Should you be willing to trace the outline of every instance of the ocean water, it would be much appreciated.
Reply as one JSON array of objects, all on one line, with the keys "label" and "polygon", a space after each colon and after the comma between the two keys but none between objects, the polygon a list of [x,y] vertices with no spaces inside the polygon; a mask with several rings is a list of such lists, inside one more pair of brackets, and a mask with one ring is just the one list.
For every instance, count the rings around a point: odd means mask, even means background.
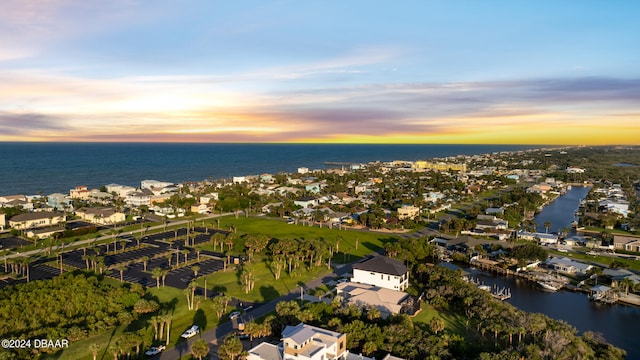
[{"label": "ocean water", "polygon": [[76,185],[86,185],[92,188],[112,183],[139,187],[142,180],[149,179],[178,183],[186,181],[197,181],[266,173],[295,172],[299,166],[314,169],[327,168],[326,162],[364,163],[374,161],[408,160],[412,161],[459,155],[469,155],[532,149],[538,146],[522,145],[412,145],[344,144],[226,144],[186,143],[15,143],[0,143],[0,195],[23,194],[32,195],[59,192],[66,193]]}]

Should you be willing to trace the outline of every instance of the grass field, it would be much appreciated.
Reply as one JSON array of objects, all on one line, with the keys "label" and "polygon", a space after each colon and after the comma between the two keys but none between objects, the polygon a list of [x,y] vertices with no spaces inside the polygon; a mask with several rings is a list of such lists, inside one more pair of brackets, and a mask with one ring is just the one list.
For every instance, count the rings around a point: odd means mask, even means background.
[{"label": "grass field", "polygon": [[412,318],[413,322],[423,323],[428,325],[433,317],[438,317],[445,321],[445,330],[450,333],[464,336],[466,331],[465,326],[466,318],[462,315],[451,312],[446,312],[437,310],[427,303],[422,303],[420,312]]},{"label": "grass field", "polygon": [[[236,227],[238,235],[245,234],[264,234],[274,238],[320,239],[331,244],[335,244],[336,240],[341,237],[339,248],[340,253],[343,253],[357,257],[361,257],[379,250],[384,247],[385,243],[396,240],[395,234],[373,232],[367,231],[331,229],[324,227],[288,224],[280,219],[253,217],[242,217],[236,218],[232,216],[228,216],[220,219],[220,227],[226,230],[230,224]],[[346,258],[343,260],[340,254],[332,259],[336,262],[352,261]],[[356,237],[358,240],[358,246],[356,249]]]}]

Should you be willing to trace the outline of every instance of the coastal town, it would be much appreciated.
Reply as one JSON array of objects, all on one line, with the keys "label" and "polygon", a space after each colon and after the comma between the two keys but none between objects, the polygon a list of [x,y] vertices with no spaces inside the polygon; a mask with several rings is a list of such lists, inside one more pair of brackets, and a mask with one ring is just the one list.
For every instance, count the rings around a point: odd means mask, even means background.
[{"label": "coastal town", "polygon": [[[68,193],[36,194],[8,194],[0,196],[0,286],[3,290],[80,273],[100,274],[115,284],[124,284],[141,293],[175,287],[186,315],[169,321],[165,337],[156,313],[152,326],[141,326],[141,333],[148,329],[153,338],[121,345],[114,353],[115,360],[141,346],[154,346],[148,356],[168,356],[205,329],[207,322],[194,318],[200,307],[213,314],[219,329],[226,325],[227,336],[212,334],[204,350],[182,350],[181,354],[251,359],[385,359],[416,358],[356,334],[364,330],[345,325],[328,325],[299,309],[306,304],[308,313],[325,305],[347,313],[357,307],[374,319],[415,318],[433,312],[423,321],[435,336],[445,329],[442,318],[432,314],[446,309],[431,271],[441,264],[461,264],[491,273],[525,279],[542,292],[572,291],[585,293],[592,301],[613,306],[640,306],[640,170],[638,148],[574,148],[543,149],[409,161],[328,164],[322,169],[299,168],[293,173],[245,175],[176,184],[160,180],[141,180],[139,187],[107,183],[97,189],[71,183]],[[59,333],[86,344],[106,330],[133,324],[164,307],[141,294],[134,305],[142,309],[128,321],[122,311],[95,321],[85,331],[77,324]],[[507,326],[483,328],[479,313],[468,307],[459,315],[467,319],[461,333],[469,333],[469,320],[492,334],[487,341],[483,332],[478,347],[504,346],[505,351],[524,352],[516,349]],[[537,217],[546,207],[579,189],[583,192],[575,207],[563,217],[536,223]],[[492,289],[461,270],[454,275],[459,280],[501,302],[515,295],[508,289]],[[280,333],[266,330],[259,309],[277,299],[284,300],[272,308],[285,323],[279,323]],[[4,337],[29,335],[28,325],[20,328],[6,327]],[[193,323],[195,329],[181,339],[169,331],[180,333]],[[93,356],[111,350],[97,341]],[[291,281],[283,289],[268,286],[285,278]]]}]

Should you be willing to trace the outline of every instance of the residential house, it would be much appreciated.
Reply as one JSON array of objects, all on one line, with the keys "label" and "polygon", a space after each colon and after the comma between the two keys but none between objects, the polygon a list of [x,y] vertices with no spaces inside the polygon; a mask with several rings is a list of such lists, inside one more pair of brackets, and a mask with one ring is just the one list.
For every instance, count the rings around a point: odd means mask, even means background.
[{"label": "residential house", "polygon": [[584,275],[588,272],[587,271],[593,267],[592,265],[582,263],[571,259],[566,257],[552,257],[545,262],[546,267],[552,270],[569,274]]},{"label": "residential house", "polygon": [[297,170],[298,173],[301,174],[307,174],[309,171],[310,170],[306,167],[299,167]]},{"label": "residential house", "polygon": [[190,209],[192,213],[205,214],[210,213],[210,209],[208,205],[204,204],[193,204]]},{"label": "residential house", "polygon": [[154,180],[143,180],[142,179],[140,188],[143,189],[148,189],[152,191],[152,192],[156,192],[153,190],[159,189],[163,189],[169,187],[174,186],[174,184],[170,182],[165,182]]},{"label": "residential house", "polygon": [[305,185],[305,190],[308,192],[316,194],[320,192],[321,188],[321,184],[318,182],[315,182]]},{"label": "residential house", "polygon": [[239,184],[247,182],[247,178],[244,176],[235,176],[232,178],[232,182],[235,184]]},{"label": "residential house", "polygon": [[283,203],[281,202],[273,202],[275,203],[270,203],[263,206],[262,205],[261,211],[266,214],[277,211],[278,209],[282,208]]},{"label": "residential house", "polygon": [[431,191],[422,195],[425,201],[434,202],[434,203],[438,201],[439,200],[443,200],[445,197],[444,193]]},{"label": "residential house", "polygon": [[76,186],[75,188],[70,190],[70,196],[72,199],[87,200],[88,200],[91,193],[87,186]]},{"label": "residential house", "polygon": [[6,218],[6,214],[0,212],[0,230],[4,230],[6,228],[7,224]]},{"label": "residential house", "polygon": [[606,199],[599,202],[599,207],[604,210],[608,212],[618,214],[624,216],[622,217],[627,217],[629,213],[629,202],[625,200],[618,200]]},{"label": "residential house", "polygon": [[299,206],[303,208],[308,208],[313,207],[317,205],[317,201],[315,198],[311,197],[304,197],[293,201],[295,206]]},{"label": "residential house", "polygon": [[504,208],[500,207],[498,208],[494,208],[490,207],[490,208],[485,209],[485,214],[488,215],[493,215],[495,216],[504,214]]},{"label": "residential house", "polygon": [[126,204],[136,207],[145,206],[149,206],[151,203],[151,198],[154,194],[148,189],[141,189],[143,190],[133,192],[128,194],[125,200]]},{"label": "residential house", "polygon": [[12,203],[15,203],[15,201],[25,202],[26,204],[28,198],[24,195],[20,194],[16,195],[10,195],[0,196],[0,207],[13,207]]},{"label": "residential house", "polygon": [[200,198],[200,203],[203,204],[208,204],[212,202],[220,200],[219,199],[219,193],[209,193],[211,194],[202,195]]},{"label": "residential house", "polygon": [[402,312],[407,312],[407,310],[413,310],[409,305],[414,303],[410,301],[410,295],[404,292],[371,285],[350,282],[338,283],[336,289],[336,294],[344,299],[345,302],[362,307],[376,307],[380,312],[383,319],[393,314],[398,314]]},{"label": "residential house", "polygon": [[124,198],[130,193],[136,191],[134,187],[112,183],[112,184],[105,185],[105,189],[106,189],[108,193],[114,193],[119,197]]},{"label": "residential house", "polygon": [[47,196],[47,205],[52,208],[57,209],[62,209],[71,207],[73,203],[72,199],[68,196],[64,194],[60,193],[54,193]]},{"label": "residential house", "polygon": [[627,251],[633,251],[640,252],[640,236],[620,235],[613,235],[614,249],[623,249]]},{"label": "residential house", "polygon": [[112,208],[83,208],[76,210],[75,214],[83,220],[88,221],[95,224],[104,225],[111,225],[119,223],[125,221],[126,216],[123,212],[119,212]]},{"label": "residential house", "polygon": [[536,241],[540,244],[554,244],[558,242],[558,236],[556,235],[544,233],[538,233],[524,232],[518,232],[517,236],[519,239],[532,241]]},{"label": "residential house", "polygon": [[112,200],[113,199],[113,195],[109,193],[100,191],[96,189],[94,192],[93,189],[89,195],[89,200],[93,202],[105,204],[109,204]]},{"label": "residential house", "polygon": [[9,219],[9,226],[15,229],[22,230],[49,227],[67,221],[63,213],[55,212],[31,212],[22,214],[16,215]]},{"label": "residential house", "polygon": [[478,215],[476,221],[476,228],[484,230],[490,229],[491,230],[506,230],[508,227],[508,221],[500,219],[492,215]]},{"label": "residential house", "polygon": [[286,326],[282,333],[282,341],[279,345],[275,345],[264,342],[253,348],[248,351],[247,360],[272,360],[276,359],[285,360],[346,360],[349,352],[346,348],[346,334],[336,332],[300,323],[295,326]]},{"label": "residential house", "polygon": [[399,220],[409,219],[413,220],[417,216],[419,215],[420,209],[421,208],[411,205],[402,205],[401,207],[397,209],[398,217]]},{"label": "residential house", "polygon": [[[23,210],[28,211],[32,211],[34,208],[33,203],[27,200],[18,199],[14,199],[7,202],[2,203],[0,207],[7,207],[20,208]],[[25,199],[29,199],[26,196]]]},{"label": "residential house", "polygon": [[408,286],[409,273],[407,267],[400,261],[384,256],[374,256],[365,259],[353,265],[353,276],[351,281],[354,282],[372,285],[393,290],[404,291]]}]

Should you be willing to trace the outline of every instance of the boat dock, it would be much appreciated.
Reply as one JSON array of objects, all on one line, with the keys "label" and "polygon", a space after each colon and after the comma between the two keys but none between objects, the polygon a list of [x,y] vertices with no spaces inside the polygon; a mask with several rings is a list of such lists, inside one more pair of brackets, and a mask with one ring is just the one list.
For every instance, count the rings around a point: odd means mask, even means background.
[{"label": "boat dock", "polygon": [[490,293],[490,295],[496,299],[503,301],[511,298],[511,292],[510,288],[498,288],[496,284],[492,286],[484,284],[484,283],[477,279],[471,278],[465,278],[467,282],[476,285],[480,289],[484,290]]}]

